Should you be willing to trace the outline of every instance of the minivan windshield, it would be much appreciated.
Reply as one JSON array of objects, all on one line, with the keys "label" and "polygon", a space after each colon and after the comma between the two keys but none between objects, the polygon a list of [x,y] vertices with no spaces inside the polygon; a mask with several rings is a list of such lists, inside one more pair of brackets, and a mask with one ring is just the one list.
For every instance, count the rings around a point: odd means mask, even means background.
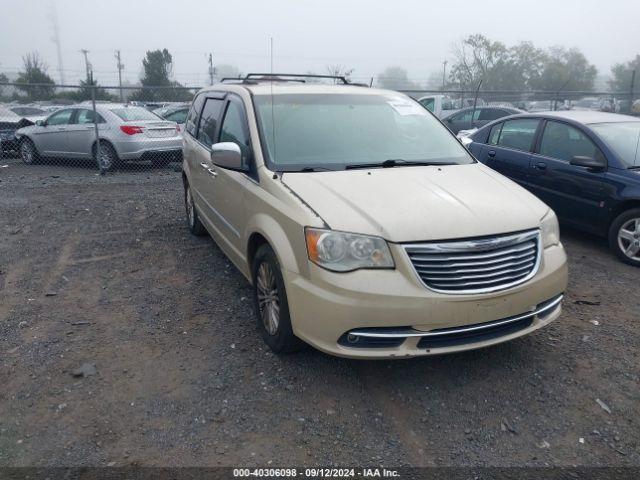
[{"label": "minivan windshield", "polygon": [[593,124],[588,126],[601,137],[607,144],[621,159],[629,167],[640,166],[640,121],[637,122],[632,121],[628,122],[622,122]]},{"label": "minivan windshield", "polygon": [[409,166],[413,163],[427,164],[469,164],[475,162],[443,125],[420,105],[404,95],[360,94],[332,94],[305,93],[297,94],[256,95],[254,99],[258,115],[262,143],[266,146],[266,157],[272,169],[282,171],[337,170],[356,167],[360,165]]}]

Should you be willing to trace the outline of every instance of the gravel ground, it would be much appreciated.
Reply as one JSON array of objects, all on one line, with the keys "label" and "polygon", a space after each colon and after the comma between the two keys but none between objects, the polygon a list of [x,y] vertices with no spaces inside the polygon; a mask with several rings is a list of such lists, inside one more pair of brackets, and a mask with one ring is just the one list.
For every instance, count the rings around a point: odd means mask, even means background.
[{"label": "gravel ground", "polygon": [[640,423],[639,354],[640,271],[617,262],[599,239],[564,230],[563,239],[570,258],[571,281],[562,317],[551,326],[518,341],[475,352],[422,359],[369,362],[333,358],[313,350],[282,357],[271,355],[260,339],[254,323],[248,284],[209,238],[193,238],[185,227],[180,176],[170,169],[115,173],[102,178],[90,169],[56,165],[26,166],[15,160],[1,161],[0,179],[0,466],[152,465],[157,466],[449,465],[502,466],[640,465]]}]

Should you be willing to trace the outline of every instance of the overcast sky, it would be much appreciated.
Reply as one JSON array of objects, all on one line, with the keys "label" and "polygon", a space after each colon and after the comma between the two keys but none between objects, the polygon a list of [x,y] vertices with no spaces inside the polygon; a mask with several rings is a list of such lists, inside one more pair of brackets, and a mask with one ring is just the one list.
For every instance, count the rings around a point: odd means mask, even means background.
[{"label": "overcast sky", "polygon": [[114,50],[121,49],[125,79],[134,82],[140,75],[142,58],[146,50],[166,47],[173,54],[175,79],[183,83],[196,86],[207,82],[207,54],[212,51],[215,64],[234,64],[244,72],[269,70],[269,36],[274,38],[274,71],[323,73],[327,64],[340,64],[355,69],[354,78],[362,81],[393,65],[405,66],[411,79],[422,82],[434,71],[441,72],[443,59],[452,60],[452,43],[469,34],[481,33],[510,45],[527,39],[542,47],[557,45],[580,48],[605,76],[613,63],[627,61],[640,52],[640,0],[541,0],[526,2],[513,0],[441,1],[415,0],[371,1],[357,0],[200,0],[0,0],[0,71],[15,72],[21,68],[23,53],[37,50],[49,66],[49,73],[59,82],[58,64],[50,14],[53,4],[57,12],[65,80],[74,83],[84,76],[84,61],[78,49],[87,49],[97,78],[102,85],[117,84],[117,71]]}]

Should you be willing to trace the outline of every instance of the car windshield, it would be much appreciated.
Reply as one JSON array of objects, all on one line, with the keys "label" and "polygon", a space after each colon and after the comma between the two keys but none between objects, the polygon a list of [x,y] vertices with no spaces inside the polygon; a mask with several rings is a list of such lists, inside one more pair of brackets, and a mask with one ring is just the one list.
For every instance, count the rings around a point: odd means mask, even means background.
[{"label": "car windshield", "polygon": [[111,109],[112,112],[123,120],[126,121],[136,121],[157,120],[161,119],[158,116],[142,107],[137,107],[129,107],[115,108]]},{"label": "car windshield", "polygon": [[624,161],[627,166],[640,166],[640,121],[631,122],[610,123],[594,124],[589,127],[599,135],[616,154]]},{"label": "car windshield", "polygon": [[298,171],[304,169],[328,169],[337,170],[360,165],[380,164],[388,160],[394,160],[404,165],[415,162],[467,164],[475,162],[443,125],[416,102],[402,95],[356,94],[297,94],[258,95],[254,97],[260,125],[262,143],[266,146],[268,160],[280,171]]}]

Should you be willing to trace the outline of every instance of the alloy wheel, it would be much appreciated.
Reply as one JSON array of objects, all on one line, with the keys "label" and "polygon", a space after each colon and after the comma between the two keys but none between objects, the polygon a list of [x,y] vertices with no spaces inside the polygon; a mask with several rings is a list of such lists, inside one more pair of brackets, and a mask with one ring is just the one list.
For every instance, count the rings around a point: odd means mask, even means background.
[{"label": "alloy wheel", "polygon": [[33,163],[34,157],[34,153],[32,145],[27,141],[26,141],[22,143],[21,148],[21,155],[23,160],[26,164],[30,164]]},{"label": "alloy wheel", "polygon": [[100,161],[100,165],[103,170],[108,170],[112,168],[114,161],[112,152],[110,148],[101,145],[99,154]]},{"label": "alloy wheel", "polygon": [[635,261],[640,261],[640,218],[633,218],[624,223],[620,228],[618,235],[618,245],[622,252],[629,258]]},{"label": "alloy wheel", "polygon": [[280,321],[280,310],[278,290],[275,275],[271,267],[268,263],[264,262],[259,265],[257,280],[257,289],[258,303],[260,314],[265,330],[272,336],[277,334]]}]

